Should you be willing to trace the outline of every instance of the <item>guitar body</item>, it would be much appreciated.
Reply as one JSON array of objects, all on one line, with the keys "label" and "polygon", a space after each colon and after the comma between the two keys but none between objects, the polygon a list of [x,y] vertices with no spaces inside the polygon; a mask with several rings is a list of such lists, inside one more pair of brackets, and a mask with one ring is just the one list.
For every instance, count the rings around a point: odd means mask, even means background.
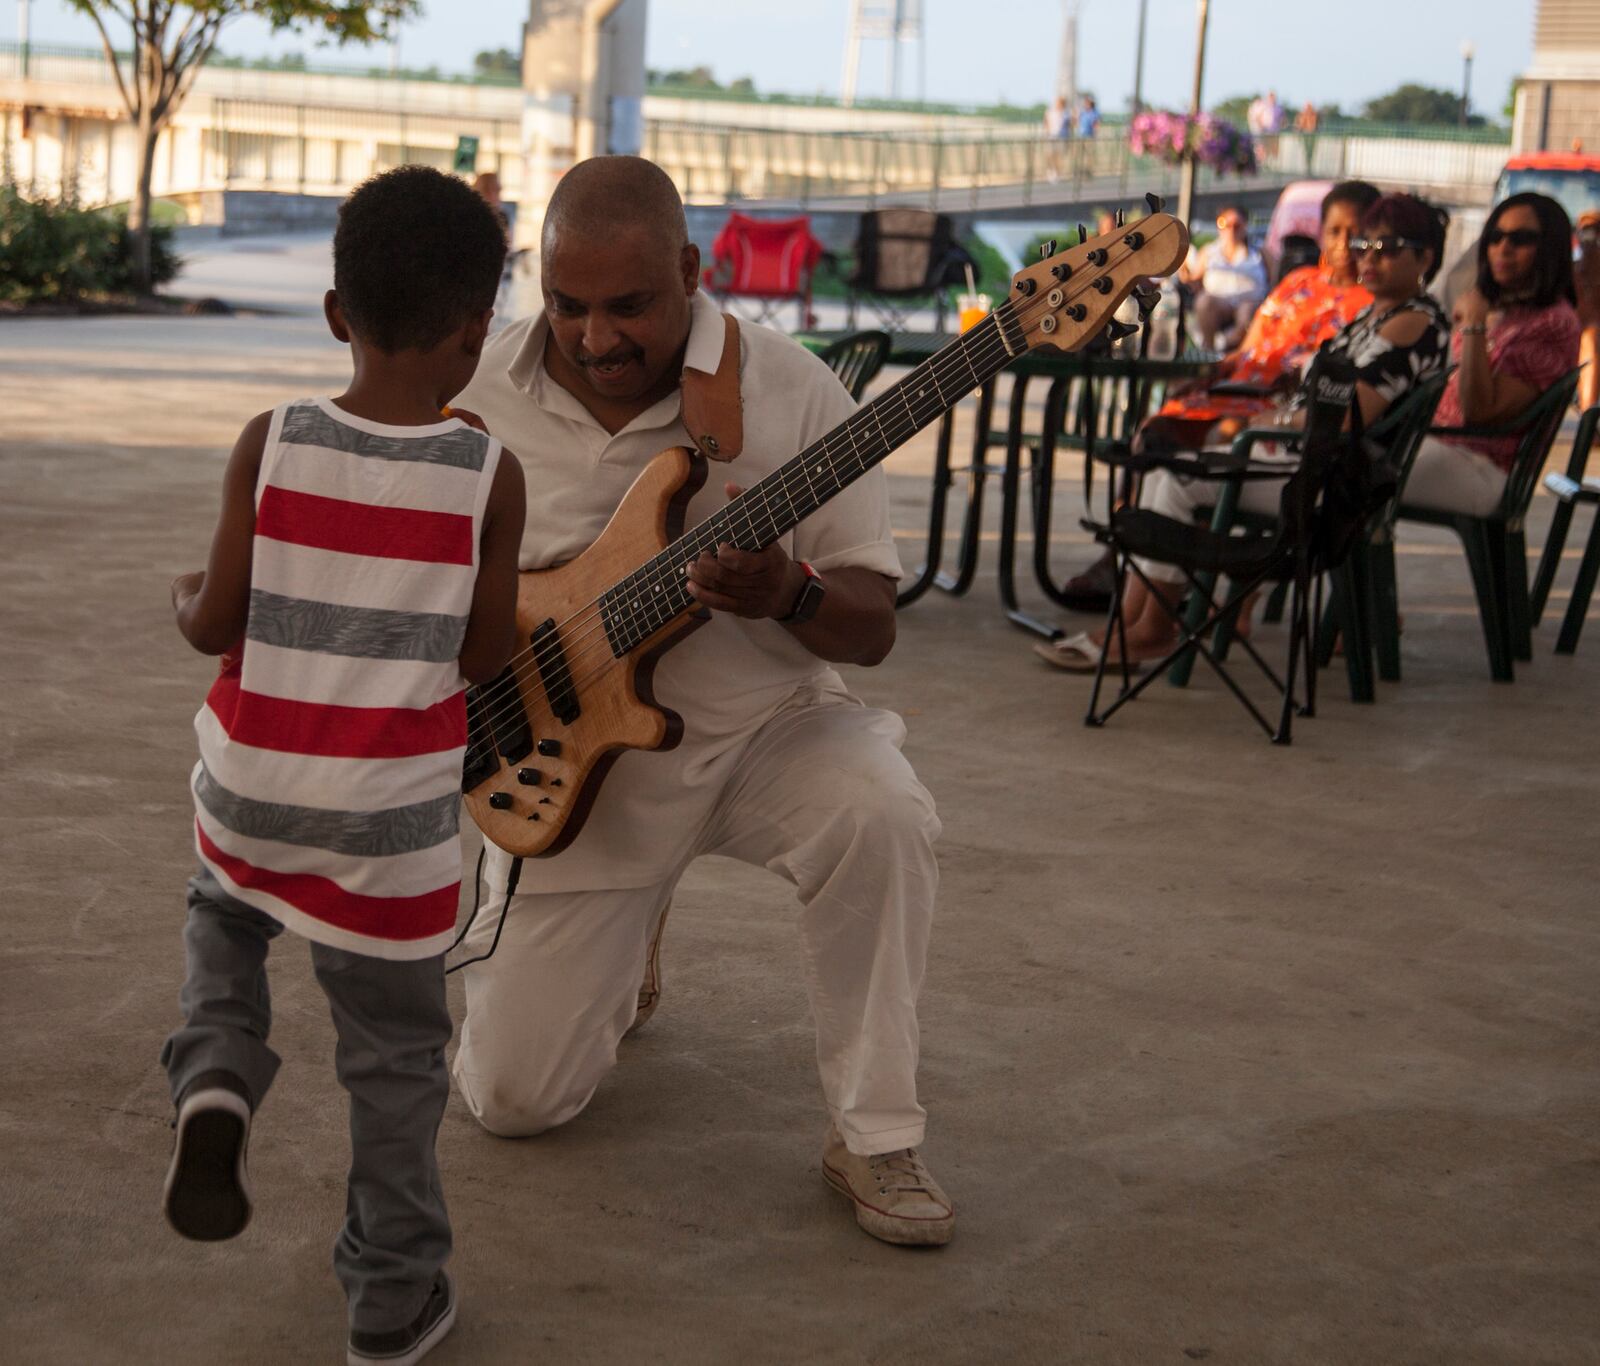
[{"label": "guitar body", "polygon": [[[577,836],[609,767],[625,749],[672,749],[682,737],[682,718],[654,703],[650,684],[657,658],[709,618],[681,612],[618,659],[614,655],[592,609],[598,595],[681,536],[687,504],[705,481],[706,461],[688,448],[670,448],[655,457],[635,481],[599,538],[577,558],[550,569],[522,572],[518,588],[517,631],[519,645],[528,642],[543,623],[554,622],[581,710],[569,724],[553,716],[545,682],[530,651],[519,649],[510,669],[518,695],[513,702],[506,675],[480,689],[477,707],[504,746],[513,707],[520,708],[530,724],[532,751],[513,761],[497,749],[495,771],[465,791],[468,811],[490,841],[516,856],[549,856],[566,847]],[[480,731],[469,709],[469,733]]]}]

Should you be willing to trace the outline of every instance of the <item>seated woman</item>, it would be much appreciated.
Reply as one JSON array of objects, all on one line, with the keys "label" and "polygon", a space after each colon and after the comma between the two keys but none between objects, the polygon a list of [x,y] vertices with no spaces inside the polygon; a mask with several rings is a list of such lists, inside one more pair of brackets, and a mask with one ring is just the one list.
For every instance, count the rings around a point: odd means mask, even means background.
[{"label": "seated woman", "polygon": [[[1361,217],[1381,195],[1377,188],[1363,181],[1348,181],[1335,185],[1322,200],[1320,212],[1320,264],[1289,272],[1259,307],[1239,348],[1223,358],[1207,379],[1169,388],[1167,401],[1140,429],[1141,444],[1193,450],[1227,439],[1275,406],[1276,390],[1291,387],[1316,350],[1372,302],[1370,293],[1356,280],[1356,266],[1347,244],[1359,232]],[[1105,612],[1114,586],[1115,566],[1110,552],[1064,584],[1065,605],[1076,610]],[[1229,386],[1252,386],[1256,392],[1226,392]]]},{"label": "seated woman", "polygon": [[[1437,270],[1443,249],[1447,215],[1411,195],[1392,195],[1379,198],[1361,219],[1362,237],[1351,240],[1350,251],[1358,262],[1358,280],[1371,294],[1374,302],[1322,347],[1326,352],[1348,358],[1358,369],[1357,395],[1364,427],[1370,427],[1393,402],[1446,365],[1449,326],[1440,306],[1423,290]],[[1159,602],[1136,575],[1129,577],[1122,607],[1130,663],[1162,658],[1178,639],[1178,624],[1172,613],[1184,589],[1183,575],[1174,566],[1144,561],[1140,566],[1162,596]],[[1215,500],[1218,483],[1188,479],[1159,468],[1145,477],[1139,505],[1186,523]],[[1104,631],[1078,634],[1035,646],[1036,652],[1055,666],[1078,672],[1093,671],[1104,646]],[[1266,478],[1242,484],[1240,506],[1270,515],[1278,511],[1282,481]],[[1304,415],[1298,395],[1277,424],[1287,431],[1300,428]],[[1295,461],[1271,441],[1256,446],[1256,458]]]},{"label": "seated woman", "polygon": [[[1379,189],[1363,181],[1348,181],[1335,185],[1322,200],[1320,220],[1321,263],[1287,273],[1256,312],[1238,349],[1225,356],[1208,379],[1172,392],[1167,401],[1146,425],[1146,440],[1159,440],[1181,449],[1195,449],[1250,425],[1252,419],[1274,406],[1271,393],[1227,393],[1228,386],[1251,385],[1265,391],[1297,376],[1318,348],[1372,302],[1370,293],[1356,280],[1356,266],[1347,245],[1359,232],[1362,215],[1381,197]],[[1220,434],[1210,430],[1220,423],[1227,426]]]},{"label": "seated woman", "polygon": [[1216,349],[1219,337],[1225,346],[1237,345],[1258,305],[1268,292],[1266,268],[1261,253],[1248,242],[1246,211],[1238,205],[1228,205],[1217,217],[1218,238],[1204,247],[1192,248],[1178,275],[1181,281],[1195,290],[1191,313],[1196,333],[1208,348]]},{"label": "seated woman", "polygon": [[[1578,363],[1580,324],[1575,307],[1570,221],[1559,202],[1535,192],[1513,195],[1495,208],[1479,241],[1477,284],[1456,302],[1452,357],[1460,366],[1448,381],[1434,420],[1437,427],[1512,423],[1544,391]],[[1482,517],[1494,511],[1503,493],[1519,437],[1513,435],[1491,438],[1423,439],[1401,496],[1406,504]]]}]

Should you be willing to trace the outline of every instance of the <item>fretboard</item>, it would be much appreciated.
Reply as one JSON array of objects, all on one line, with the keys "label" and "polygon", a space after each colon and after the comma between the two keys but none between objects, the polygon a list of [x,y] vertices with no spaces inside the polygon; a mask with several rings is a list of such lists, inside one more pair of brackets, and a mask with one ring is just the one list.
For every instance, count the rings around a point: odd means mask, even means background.
[{"label": "fretboard", "polygon": [[1011,358],[1027,349],[1023,332],[1009,304],[1003,304],[986,319],[916,368],[833,430],[693,528],[600,596],[598,604],[613,654],[619,658],[694,604],[685,583],[688,561],[725,543],[753,552],[770,545],[953,406],[960,398],[998,374]]}]

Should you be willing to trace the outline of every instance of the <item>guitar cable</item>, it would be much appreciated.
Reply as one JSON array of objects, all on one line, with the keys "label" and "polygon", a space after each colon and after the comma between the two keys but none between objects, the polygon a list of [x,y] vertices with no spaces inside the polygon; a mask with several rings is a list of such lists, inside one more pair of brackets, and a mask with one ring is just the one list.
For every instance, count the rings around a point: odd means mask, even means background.
[{"label": "guitar cable", "polygon": [[[517,856],[512,862],[508,875],[504,900],[491,944],[486,953],[463,960],[445,969],[447,976],[469,965],[484,961],[493,956],[497,948],[511,899],[519,882],[523,859]],[[482,876],[487,844],[480,848],[475,875],[475,888],[473,908],[465,924],[446,953],[451,952],[461,944],[471,929],[479,913],[483,880]]]}]

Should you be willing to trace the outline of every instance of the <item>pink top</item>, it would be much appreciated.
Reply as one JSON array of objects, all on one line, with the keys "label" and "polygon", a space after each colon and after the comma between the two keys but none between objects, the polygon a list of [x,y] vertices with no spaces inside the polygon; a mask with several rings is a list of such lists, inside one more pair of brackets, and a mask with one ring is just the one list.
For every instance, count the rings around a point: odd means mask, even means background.
[{"label": "pink top", "polygon": [[[1540,310],[1522,307],[1507,309],[1490,328],[1487,337],[1490,369],[1494,374],[1509,376],[1543,391],[1577,365],[1580,325],[1574,308],[1563,299]],[[1451,438],[1451,443],[1485,454],[1504,470],[1510,471],[1519,439],[1517,435],[1479,438]],[[1434,419],[1435,427],[1464,426],[1458,369],[1449,379]],[[1458,331],[1452,339],[1451,359],[1459,365],[1463,338]]]}]

